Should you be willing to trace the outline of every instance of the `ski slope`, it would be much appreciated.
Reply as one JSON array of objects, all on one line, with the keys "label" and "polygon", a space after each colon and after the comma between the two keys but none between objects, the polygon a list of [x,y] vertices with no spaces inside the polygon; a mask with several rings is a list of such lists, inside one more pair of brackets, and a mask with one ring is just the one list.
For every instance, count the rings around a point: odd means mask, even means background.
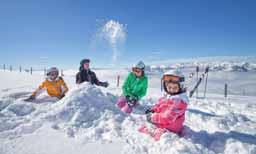
[{"label": "ski slope", "polygon": [[[123,114],[115,105],[117,98],[121,93],[121,88],[116,88],[116,76],[121,75],[121,85],[128,72],[124,69],[116,70],[107,70],[96,70],[99,79],[105,79],[110,82],[110,87],[104,88],[93,86],[87,83],[80,85],[75,85],[74,70],[66,71],[64,78],[70,89],[66,97],[59,101],[43,94],[34,102],[24,102],[23,99],[29,96],[34,89],[42,82],[44,78],[40,73],[32,75],[16,72],[6,72],[0,71],[0,140],[0,154],[25,154],[29,153],[34,154],[67,154],[74,153],[78,154],[95,153],[106,153],[115,154],[120,153],[131,154],[146,153],[144,154],[194,153],[226,153],[252,154],[256,153],[256,96],[247,96],[231,95],[227,98],[212,89],[207,95],[207,99],[190,99],[189,108],[186,114],[185,125],[182,138],[172,133],[165,133],[158,142],[147,136],[138,132],[137,129],[146,122],[143,112],[150,106],[154,105],[156,101],[161,95],[159,77],[162,74],[149,76],[149,87],[147,96],[141,101],[141,105],[130,115]],[[218,76],[209,80],[209,84],[214,81],[216,83],[221,82],[222,78]],[[245,82],[255,84],[255,78],[251,77],[251,79]]]}]

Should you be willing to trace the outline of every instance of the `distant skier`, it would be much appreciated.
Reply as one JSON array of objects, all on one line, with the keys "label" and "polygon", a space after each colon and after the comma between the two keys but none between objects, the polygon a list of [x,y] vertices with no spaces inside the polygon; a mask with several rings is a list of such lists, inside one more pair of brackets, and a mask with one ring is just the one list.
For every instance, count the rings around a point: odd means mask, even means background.
[{"label": "distant skier", "polygon": [[40,85],[38,89],[35,90],[31,96],[27,99],[24,101],[32,101],[37,98],[35,97],[38,95],[45,90],[46,90],[49,96],[53,97],[57,97],[58,99],[62,99],[68,91],[68,88],[62,77],[59,76],[59,70],[55,67],[53,67],[47,70],[47,76],[44,82]]},{"label": "distant skier", "polygon": [[110,86],[109,85],[108,82],[103,82],[99,81],[94,72],[90,70],[90,60],[88,59],[84,59],[80,62],[80,66],[79,71],[76,75],[76,83],[79,84],[80,84],[84,82],[90,82],[91,84],[95,84],[99,86],[106,87]]},{"label": "distant skier", "polygon": [[123,90],[123,96],[120,97],[117,102],[117,106],[124,112],[129,113],[131,113],[134,106],[138,105],[138,101],[144,96],[146,95],[148,84],[148,79],[145,74],[144,70],[145,68],[145,64],[141,61],[138,62],[138,63],[133,66],[132,71],[128,76],[125,81],[122,88]]},{"label": "distant skier", "polygon": [[149,134],[157,140],[159,140],[161,136],[164,132],[168,130],[175,133],[181,133],[185,119],[185,113],[189,101],[186,92],[186,88],[184,82],[185,82],[185,78],[183,74],[178,70],[172,70],[165,73],[164,74],[162,78],[162,85],[164,89],[165,92],[164,97],[162,97],[158,100],[157,104],[150,109],[146,110],[146,116],[148,121],[157,127],[153,132],[149,130],[144,126],[139,129],[140,132],[145,132],[143,133]]}]

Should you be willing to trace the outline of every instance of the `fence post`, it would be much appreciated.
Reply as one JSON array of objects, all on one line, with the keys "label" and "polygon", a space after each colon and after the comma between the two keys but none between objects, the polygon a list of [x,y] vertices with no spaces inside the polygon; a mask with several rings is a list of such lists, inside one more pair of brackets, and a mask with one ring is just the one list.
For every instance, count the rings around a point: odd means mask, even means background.
[{"label": "fence post", "polygon": [[225,83],[224,94],[225,98],[227,98],[227,91],[228,87],[227,83]]},{"label": "fence post", "polygon": [[117,78],[117,87],[119,87],[120,79],[120,75],[118,75]]},{"label": "fence post", "polygon": [[5,72],[6,67],[4,63],[3,68]]},{"label": "fence post", "polygon": [[205,85],[204,94],[204,98],[206,98],[206,94],[207,86],[208,78],[209,66],[207,66],[206,71],[207,72],[205,80]]},{"label": "fence post", "polygon": [[12,66],[10,66],[10,72],[12,72]]},{"label": "fence post", "polygon": [[30,71],[31,76],[32,74],[32,72],[33,70],[31,66]]},{"label": "fence post", "polygon": [[[196,78],[198,79],[196,79],[198,82],[199,74],[199,66],[197,66],[196,69]],[[196,98],[198,98],[198,87],[196,90]]]},{"label": "fence post", "polygon": [[21,73],[22,70],[22,67],[20,65],[19,69]]}]

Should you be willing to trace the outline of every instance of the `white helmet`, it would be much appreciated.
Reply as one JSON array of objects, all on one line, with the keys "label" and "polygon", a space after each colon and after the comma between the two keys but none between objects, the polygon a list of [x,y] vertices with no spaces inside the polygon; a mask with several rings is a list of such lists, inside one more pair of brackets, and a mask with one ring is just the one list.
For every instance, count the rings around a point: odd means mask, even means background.
[{"label": "white helmet", "polygon": [[174,70],[170,70],[164,73],[163,77],[162,78],[162,85],[164,88],[165,92],[167,92],[168,94],[165,84],[167,82],[171,82],[178,83],[180,87],[180,91],[183,92],[187,91],[186,90],[185,81],[185,77],[180,70],[176,69]]},{"label": "white helmet", "polygon": [[143,70],[145,69],[145,65],[143,61],[139,61],[139,62],[133,65],[133,68],[138,68],[142,70]]},{"label": "white helmet", "polygon": [[50,73],[54,72],[57,72],[59,75],[59,71],[56,67],[52,67],[48,69],[47,70],[47,77]]}]

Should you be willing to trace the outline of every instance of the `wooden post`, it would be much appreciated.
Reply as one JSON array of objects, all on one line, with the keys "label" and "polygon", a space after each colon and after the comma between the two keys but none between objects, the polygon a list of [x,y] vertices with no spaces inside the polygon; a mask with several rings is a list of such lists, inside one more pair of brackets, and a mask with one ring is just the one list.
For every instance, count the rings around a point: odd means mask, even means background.
[{"label": "wooden post", "polygon": [[22,67],[20,65],[19,69],[21,73],[22,70]]},{"label": "wooden post", "polygon": [[[196,76],[198,82],[199,74],[199,66],[197,66],[196,69]],[[196,90],[196,98],[198,98],[198,87]]]},{"label": "wooden post", "polygon": [[10,72],[12,72],[12,66],[10,66]]},{"label": "wooden post", "polygon": [[4,63],[3,68],[5,72],[6,67]]},{"label": "wooden post", "polygon": [[225,98],[227,98],[227,91],[228,87],[227,83],[225,83],[224,94]]},{"label": "wooden post", "polygon": [[118,75],[117,78],[117,87],[119,87],[120,79],[120,75]]},{"label": "wooden post", "polygon": [[209,67],[207,66],[206,70],[207,74],[206,72],[205,85],[204,94],[204,98],[206,98],[206,94],[207,86],[208,77]]},{"label": "wooden post", "polygon": [[33,70],[31,66],[30,71],[31,76],[32,74],[32,72]]}]

